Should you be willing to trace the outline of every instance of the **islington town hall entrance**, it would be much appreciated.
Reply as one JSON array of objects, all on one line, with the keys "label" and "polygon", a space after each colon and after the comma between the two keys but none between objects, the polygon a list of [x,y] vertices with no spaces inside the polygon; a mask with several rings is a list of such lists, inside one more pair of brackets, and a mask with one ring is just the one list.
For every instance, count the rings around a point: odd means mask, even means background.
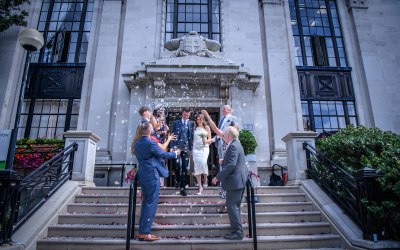
[{"label": "islington town hall entrance", "polygon": [[[195,115],[203,109],[207,110],[214,122],[218,122],[220,109],[225,103],[230,105],[234,102],[239,106],[243,101],[252,105],[253,96],[260,82],[261,76],[251,74],[239,65],[221,57],[219,42],[205,38],[193,31],[182,37],[165,42],[164,48],[170,52],[162,51],[166,53],[161,59],[137,66],[135,71],[122,74],[123,80],[130,92],[130,114],[135,114],[140,107],[144,105],[154,108],[160,106],[164,107],[167,125],[172,129],[172,122],[181,118],[181,107],[187,107],[192,109],[190,120],[194,121]],[[217,161],[215,146],[211,144],[208,162],[209,169],[208,184],[219,168]],[[172,186],[175,177],[171,162],[168,162],[170,175],[165,185]],[[193,164],[192,161],[189,175],[191,187],[195,179],[193,175]],[[137,126],[137,120],[130,119],[129,127]],[[234,92],[239,94],[232,96]]]},{"label": "islington town hall entrance", "polygon": [[[217,151],[213,142],[210,146],[210,152],[207,163],[208,163],[208,180],[202,180],[206,183],[211,184],[212,179],[218,172],[219,167],[218,162]],[[166,108],[165,111],[165,121],[169,128],[172,134],[173,121],[181,119],[182,108]],[[218,123],[219,119],[219,108],[190,108],[191,112],[190,121],[195,121],[196,116],[204,109],[208,112],[215,123]],[[175,173],[172,162],[174,159],[168,161],[169,177],[165,178],[164,185],[167,186],[174,186],[175,180]],[[194,170],[192,156],[190,162],[190,170],[188,171],[187,182],[192,187],[196,185],[196,179],[193,173]],[[216,134],[212,131],[212,138]]]}]

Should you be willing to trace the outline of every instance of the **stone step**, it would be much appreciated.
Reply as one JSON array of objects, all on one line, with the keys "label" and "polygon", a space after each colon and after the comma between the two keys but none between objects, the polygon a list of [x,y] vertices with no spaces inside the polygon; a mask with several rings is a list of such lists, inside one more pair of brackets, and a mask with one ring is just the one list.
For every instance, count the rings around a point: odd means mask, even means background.
[{"label": "stone step", "polygon": [[[214,213],[220,213],[223,209],[222,204],[204,202],[203,204],[198,203],[196,204],[187,203],[175,204],[168,204],[164,203],[158,204],[157,212],[160,213],[201,213],[205,214]],[[94,214],[103,213],[127,213],[128,209],[128,204],[125,203],[121,204],[100,204],[92,203],[88,204],[82,203],[70,203],[67,208],[67,213],[90,213]],[[312,202],[275,202],[273,203],[256,203],[256,213],[263,212],[284,212],[307,211],[315,211]],[[243,211],[248,208],[244,202],[241,207]],[[140,210],[141,204],[137,204],[137,209]]]},{"label": "stone step", "polygon": [[[185,216],[181,214],[156,214],[155,223],[162,224],[182,224],[190,225],[209,224],[213,223],[220,224],[225,224],[229,223],[228,214],[207,214],[206,216],[202,214],[190,214],[190,216]],[[127,224],[127,213],[122,214],[63,214],[59,216],[58,221],[59,224],[93,224],[110,225]],[[315,211],[311,212],[279,212],[257,213],[257,223],[279,223],[302,222],[316,222],[321,221],[321,216],[320,212]],[[242,223],[248,223],[248,216],[246,213],[242,213]],[[136,215],[136,223],[139,219],[139,212]]]},{"label": "stone step", "polygon": [[[129,195],[129,187],[82,187],[82,194],[99,194],[120,195]],[[284,193],[298,193],[300,188],[296,185],[294,186],[261,186],[255,188],[255,194],[263,194]],[[160,194],[176,194],[180,190],[173,187],[166,187],[164,188],[160,188]],[[211,186],[207,186],[209,187],[204,188],[204,194],[219,194],[219,187]],[[187,190],[188,194],[192,194],[195,195],[198,191],[198,187],[188,187]]]},{"label": "stone step", "polygon": [[[64,237],[116,237],[123,238],[126,234],[126,225],[97,225],[75,224],[64,224],[60,225],[51,225],[48,229],[48,237],[55,237],[59,236]],[[167,238],[192,237],[216,237],[230,233],[230,225],[228,224],[191,225],[165,225],[153,224],[152,233],[161,237]],[[326,222],[305,222],[303,223],[257,223],[257,234],[265,236],[294,235],[304,234],[308,235],[317,234],[331,234],[330,224]],[[243,227],[245,234],[247,233],[248,225],[244,223]],[[137,232],[138,227],[137,225],[135,231]]]},{"label": "stone step", "polygon": [[[225,249],[234,250],[242,250],[253,249],[253,239],[245,237],[242,241],[232,241],[226,240],[220,237],[214,238],[193,238],[187,239],[183,238],[177,239],[167,239],[163,238],[155,242],[147,242],[131,240],[130,248],[137,250],[178,250],[202,249],[205,250]],[[258,249],[299,249],[322,248],[339,249],[340,243],[340,237],[336,235],[328,234],[322,235],[299,235],[277,236],[258,236]],[[118,250],[125,249],[125,245],[126,239],[122,238],[91,238],[50,237],[38,241],[37,248],[39,250],[91,250]]]},{"label": "stone step", "polygon": [[[159,202],[178,203],[218,202],[221,202],[222,199],[218,195],[214,194],[190,195],[184,197],[178,194],[173,194],[169,195],[160,195]],[[95,194],[88,195],[87,193],[83,195],[77,195],[75,199],[75,203],[101,203],[103,204],[128,203],[129,195],[117,195]],[[306,201],[305,194],[303,193],[285,193],[281,194],[257,194],[256,196],[259,202],[295,202]],[[137,198],[137,203],[141,202],[140,194]],[[244,197],[242,201],[246,202],[246,197]]]}]

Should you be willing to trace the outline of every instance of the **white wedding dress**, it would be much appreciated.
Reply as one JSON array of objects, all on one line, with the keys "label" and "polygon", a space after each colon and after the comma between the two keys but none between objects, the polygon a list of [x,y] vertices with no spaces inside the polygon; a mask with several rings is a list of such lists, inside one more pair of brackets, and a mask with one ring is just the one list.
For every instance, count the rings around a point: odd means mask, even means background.
[{"label": "white wedding dress", "polygon": [[206,130],[200,127],[197,127],[194,132],[193,149],[192,153],[193,153],[194,172],[194,176],[195,175],[205,174],[208,175],[208,167],[207,163],[209,152],[209,145],[206,143],[204,146],[200,134],[204,134],[206,139],[207,139],[208,134]]}]

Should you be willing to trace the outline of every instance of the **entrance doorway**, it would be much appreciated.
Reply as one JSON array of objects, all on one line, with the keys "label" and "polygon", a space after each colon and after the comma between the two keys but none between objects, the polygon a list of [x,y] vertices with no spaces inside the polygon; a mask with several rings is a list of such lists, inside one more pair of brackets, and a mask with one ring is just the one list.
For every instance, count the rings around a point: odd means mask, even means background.
[{"label": "entrance doorway", "polygon": [[[212,179],[218,172],[219,164],[218,163],[217,151],[213,142],[210,146],[210,153],[208,159],[208,172],[209,170],[208,180],[202,180],[210,185]],[[181,119],[181,115],[182,113],[181,108],[167,108],[165,111],[165,121],[171,131],[173,130],[172,125],[175,120]],[[203,110],[207,110],[209,114],[213,121],[217,123],[219,120],[219,108],[191,108],[191,115],[189,119],[192,121],[195,121],[195,117]],[[166,186],[174,186],[175,176],[175,172],[172,164],[172,160],[168,160],[169,177],[165,178],[165,182],[164,182]],[[193,162],[191,156],[190,163],[190,169],[188,172],[188,178],[187,182],[191,187],[195,186],[196,179],[193,175]],[[216,134],[212,131],[212,138]]]}]

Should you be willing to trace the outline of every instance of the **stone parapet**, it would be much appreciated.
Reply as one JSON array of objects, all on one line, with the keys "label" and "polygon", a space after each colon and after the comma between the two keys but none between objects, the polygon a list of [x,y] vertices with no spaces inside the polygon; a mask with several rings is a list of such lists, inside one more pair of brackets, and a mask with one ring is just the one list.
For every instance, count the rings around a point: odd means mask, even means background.
[{"label": "stone parapet", "polygon": [[294,184],[298,184],[302,180],[308,179],[307,178],[305,171],[307,165],[305,152],[303,148],[303,143],[306,142],[315,147],[315,138],[317,137],[318,133],[310,131],[298,131],[294,132],[291,132],[281,139],[286,143],[287,155],[288,177],[288,185]]},{"label": "stone parapet", "polygon": [[75,142],[78,144],[78,149],[75,154],[74,161],[72,176],[72,180],[79,181],[81,182],[81,185],[88,185],[93,186],[94,184],[93,180],[94,176],[95,158],[96,156],[97,142],[102,139],[91,131],[68,131],[64,133],[64,137],[66,138],[65,147],[67,147]]}]

